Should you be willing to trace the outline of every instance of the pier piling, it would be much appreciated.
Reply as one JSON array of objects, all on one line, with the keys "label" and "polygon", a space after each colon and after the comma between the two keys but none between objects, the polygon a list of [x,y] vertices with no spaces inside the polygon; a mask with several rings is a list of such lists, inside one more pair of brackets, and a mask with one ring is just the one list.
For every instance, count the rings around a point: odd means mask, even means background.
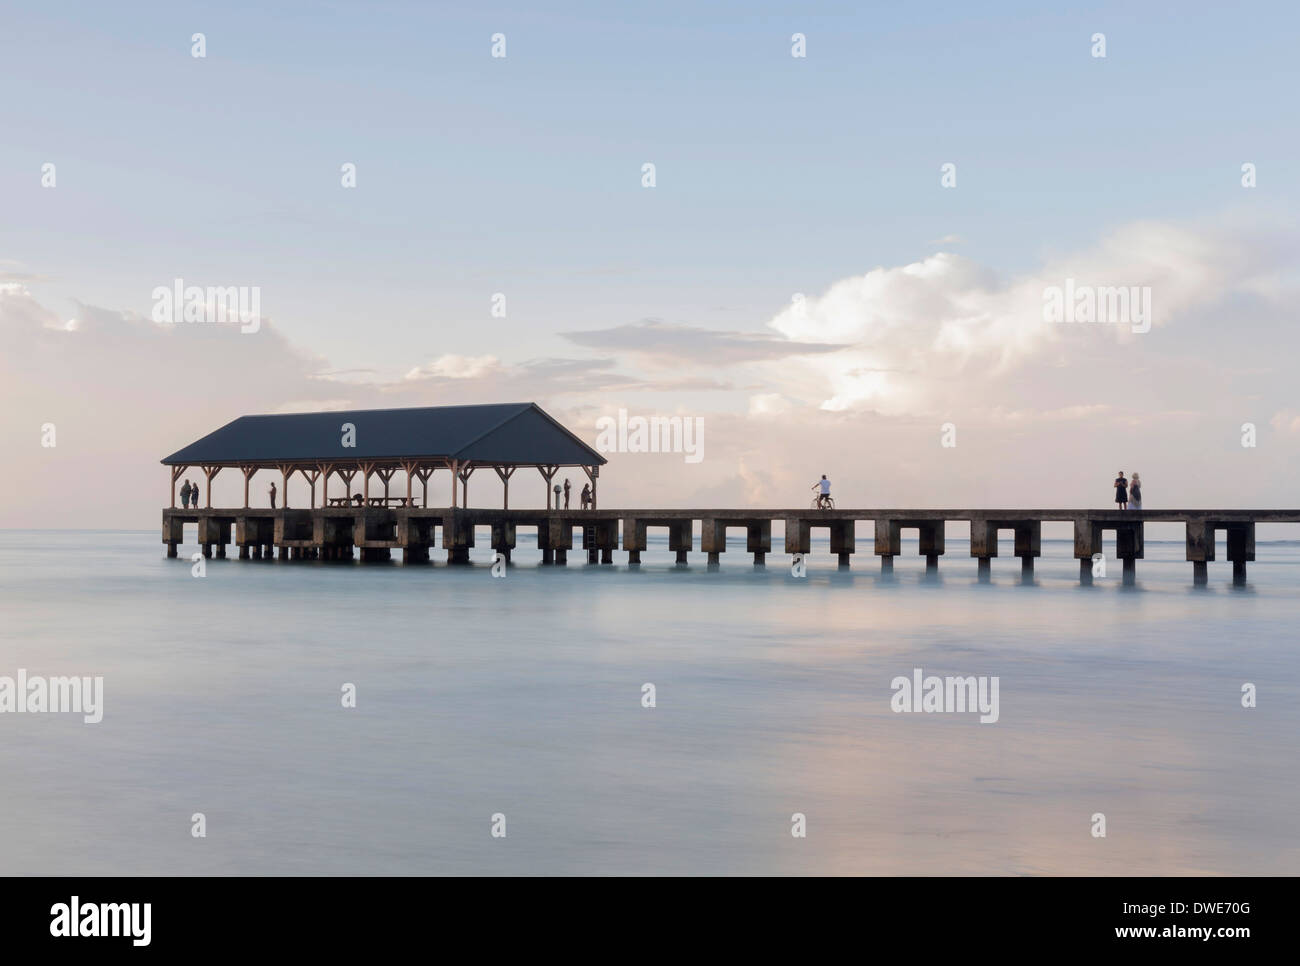
[{"label": "pier piling", "polygon": [[771,532],[772,522],[769,518],[762,520],[750,520],[746,522],[746,551],[753,554],[753,564],[755,568],[765,568],[765,556],[771,552]]},{"label": "pier piling", "polygon": [[1102,534],[1112,530],[1123,583],[1136,581],[1136,561],[1143,558],[1145,522],[1180,522],[1186,526],[1186,560],[1192,564],[1195,586],[1208,583],[1208,563],[1215,559],[1215,530],[1223,530],[1234,584],[1246,583],[1248,564],[1255,559],[1255,523],[1300,522],[1300,510],[1155,511],[1083,510],[626,510],[620,511],[530,510],[356,506],[350,504],[317,509],[169,508],[163,511],[161,538],[169,558],[181,557],[187,525],[195,524],[197,549],[207,558],[223,558],[233,542],[240,560],[351,561],[386,561],[400,548],[404,564],[426,564],[440,536],[450,564],[468,563],[477,525],[490,528],[492,549],[513,564],[517,526],[535,527],[542,564],[565,565],[575,529],[580,526],[588,563],[610,565],[620,544],[631,567],[639,566],[647,546],[647,527],[666,528],[669,548],[678,565],[686,565],[694,546],[694,525],[701,526],[701,547],[710,568],[720,567],[728,530],[743,527],[755,568],[765,567],[774,521],[785,525],[784,551],[807,556],[812,550],[812,530],[827,529],[829,548],[840,570],[849,568],[856,548],[855,525],[870,520],[875,525],[873,548],[884,576],[892,575],[894,558],[901,554],[901,531],[915,529],[927,576],[934,576],[945,549],[944,526],[949,522],[969,523],[971,555],[977,559],[979,580],[990,580],[992,559],[998,555],[998,531],[1012,530],[1023,583],[1032,584],[1043,522],[1072,522],[1081,585],[1093,584],[1092,557],[1103,552]]}]

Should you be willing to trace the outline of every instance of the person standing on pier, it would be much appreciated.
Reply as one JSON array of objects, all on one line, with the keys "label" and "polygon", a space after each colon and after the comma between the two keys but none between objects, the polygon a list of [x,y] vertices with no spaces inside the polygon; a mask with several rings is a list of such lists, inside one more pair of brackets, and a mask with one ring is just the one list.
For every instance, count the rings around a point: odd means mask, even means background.
[{"label": "person standing on pier", "polygon": [[276,509],[276,500],[277,492],[275,482],[270,483],[269,491],[270,509]]},{"label": "person standing on pier", "polygon": [[1128,483],[1124,476],[1123,471],[1120,471],[1114,483],[1115,493],[1115,501],[1121,510],[1127,509],[1128,497],[1127,491]]},{"label": "person standing on pier", "polygon": [[188,508],[191,494],[191,485],[188,479],[186,478],[180,492],[183,508]]},{"label": "person standing on pier", "polygon": [[1142,511],[1142,504],[1141,483],[1139,474],[1136,470],[1131,479],[1129,508],[1136,511]]},{"label": "person standing on pier", "polygon": [[580,500],[582,509],[587,510],[591,502],[591,489],[590,484],[585,484],[580,494]]},{"label": "person standing on pier", "polygon": [[569,510],[571,485],[569,479],[565,478],[563,486],[564,509]]}]

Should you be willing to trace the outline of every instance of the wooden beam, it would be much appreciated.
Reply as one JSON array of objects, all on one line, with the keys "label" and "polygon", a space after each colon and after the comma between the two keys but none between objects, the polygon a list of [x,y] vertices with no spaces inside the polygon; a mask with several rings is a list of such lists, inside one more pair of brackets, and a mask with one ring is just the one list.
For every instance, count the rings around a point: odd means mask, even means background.
[{"label": "wooden beam", "polygon": [[345,483],[346,494],[350,503],[351,500],[351,482],[359,470],[351,468],[340,467],[335,471]]},{"label": "wooden beam", "polygon": [[457,475],[461,481],[462,487],[462,508],[467,507],[467,488],[468,480],[476,468],[471,461],[464,461],[461,465]]},{"label": "wooden beam", "polygon": [[258,468],[253,465],[242,465],[240,468],[244,477],[244,509],[250,508],[250,484],[252,476],[256,473]]},{"label": "wooden beam", "polygon": [[396,467],[382,467],[376,469],[376,473],[383,482],[384,488],[384,498],[386,504],[389,496],[389,484],[392,477],[397,471]]},{"label": "wooden beam", "polygon": [[211,508],[211,496],[212,482],[215,477],[222,467],[218,465],[206,465],[202,467],[205,474],[207,486],[206,487],[206,508]]},{"label": "wooden beam", "polygon": [[283,509],[289,509],[289,502],[288,479],[296,472],[296,468],[293,464],[283,463],[277,466],[282,475],[282,484],[281,503]]},{"label": "wooden beam", "polygon": [[321,463],[316,465],[318,471],[323,477],[323,484],[322,507],[327,507],[329,502],[328,491],[328,482],[335,469],[335,464],[331,463]]},{"label": "wooden beam", "polygon": [[300,466],[297,471],[309,482],[310,490],[310,507],[315,508],[315,489],[316,481],[319,477],[321,473],[320,468],[315,468],[309,473],[307,469]]},{"label": "wooden beam", "polygon": [[184,466],[173,466],[171,469],[171,508],[176,509],[176,482],[188,467]]},{"label": "wooden beam", "polygon": [[555,465],[545,464],[543,465],[538,465],[537,468],[543,477],[546,483],[546,504],[548,511],[552,507],[552,499],[551,480],[558,471],[559,467]]},{"label": "wooden beam", "polygon": [[495,466],[494,469],[503,483],[503,509],[508,509],[508,490],[510,478],[517,468],[513,466],[504,468],[500,466]]},{"label": "wooden beam", "polygon": [[431,476],[437,467],[430,465],[422,465],[417,465],[416,473],[422,481],[423,497],[423,507],[427,509],[428,505],[428,483]]}]

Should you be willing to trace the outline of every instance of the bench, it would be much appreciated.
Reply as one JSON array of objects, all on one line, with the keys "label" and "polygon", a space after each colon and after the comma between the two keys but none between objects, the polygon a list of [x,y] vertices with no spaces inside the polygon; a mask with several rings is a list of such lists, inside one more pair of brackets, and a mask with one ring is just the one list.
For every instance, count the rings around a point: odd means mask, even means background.
[{"label": "bench", "polygon": [[[371,497],[364,504],[369,507],[406,507],[408,503],[406,497]],[[353,506],[359,505],[356,497],[335,497],[329,499],[328,505],[336,507]],[[410,506],[416,505],[414,499],[412,499]]]}]

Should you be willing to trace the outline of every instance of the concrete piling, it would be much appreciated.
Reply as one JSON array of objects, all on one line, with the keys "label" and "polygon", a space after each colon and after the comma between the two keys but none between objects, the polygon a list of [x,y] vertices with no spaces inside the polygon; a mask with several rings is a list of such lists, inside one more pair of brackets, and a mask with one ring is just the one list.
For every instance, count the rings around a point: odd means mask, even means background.
[{"label": "concrete piling", "polygon": [[1255,560],[1255,523],[1253,519],[1241,520],[1207,517],[1187,520],[1186,525],[1185,556],[1193,565],[1193,585],[1204,586],[1208,583],[1208,563],[1216,559],[1215,535],[1218,530],[1225,530],[1227,558],[1233,564],[1232,579],[1235,585],[1246,584],[1247,562]]},{"label": "concrete piling", "polygon": [[240,560],[353,561],[357,551],[364,562],[391,560],[393,549],[401,549],[404,564],[427,564],[440,536],[449,563],[468,563],[476,526],[490,527],[492,549],[512,563],[518,526],[535,528],[542,564],[566,564],[575,526],[582,528],[582,546],[590,564],[611,565],[620,543],[631,567],[640,566],[647,543],[647,528],[667,529],[668,548],[679,565],[685,565],[694,547],[694,525],[700,525],[700,547],[712,569],[721,565],[728,530],[743,528],[755,568],[765,567],[774,521],[784,525],[786,554],[810,555],[813,530],[826,530],[831,553],[840,569],[849,568],[856,547],[855,524],[869,519],[875,525],[873,552],[880,558],[882,575],[890,575],[901,548],[901,531],[916,530],[926,574],[934,577],[945,548],[944,526],[950,521],[970,524],[970,546],[981,581],[991,578],[991,560],[998,555],[998,531],[1012,530],[1023,582],[1032,584],[1043,522],[1071,522],[1074,530],[1074,555],[1079,561],[1080,584],[1093,584],[1092,557],[1103,552],[1102,536],[1109,530],[1115,534],[1115,551],[1124,584],[1136,582],[1136,561],[1143,558],[1145,522],[1180,522],[1186,525],[1186,555],[1196,587],[1208,584],[1208,564],[1215,560],[1215,531],[1224,531],[1234,584],[1246,583],[1248,563],[1254,560],[1256,522],[1300,522],[1300,510],[1155,511],[1083,510],[643,510],[618,511],[445,509],[357,507],[351,505],[320,509],[271,509],[172,508],[163,510],[161,539],[169,558],[181,557],[187,525],[196,525],[196,544],[204,557],[222,559],[233,542]]},{"label": "concrete piling", "polygon": [[746,551],[753,554],[753,565],[757,568],[765,568],[765,559],[767,554],[771,552],[771,536],[772,520],[759,520],[746,522]]}]

